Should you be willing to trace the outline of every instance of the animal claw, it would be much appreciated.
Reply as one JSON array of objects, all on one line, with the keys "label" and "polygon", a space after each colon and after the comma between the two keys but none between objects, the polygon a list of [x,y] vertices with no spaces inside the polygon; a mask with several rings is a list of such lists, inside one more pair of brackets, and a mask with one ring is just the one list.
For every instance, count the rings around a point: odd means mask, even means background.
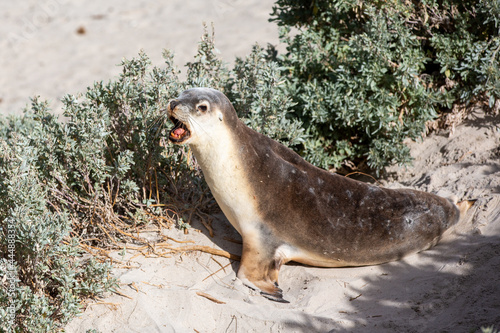
[{"label": "animal claw", "polygon": [[272,293],[270,293],[262,291],[260,293],[262,296],[270,300],[282,303],[291,303],[283,298],[283,291],[279,288],[276,285],[276,291]]}]

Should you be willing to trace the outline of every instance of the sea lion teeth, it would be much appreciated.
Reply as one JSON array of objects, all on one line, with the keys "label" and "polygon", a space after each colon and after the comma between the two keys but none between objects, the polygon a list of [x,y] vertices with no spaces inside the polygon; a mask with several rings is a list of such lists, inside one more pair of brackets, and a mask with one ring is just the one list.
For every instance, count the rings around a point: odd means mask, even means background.
[{"label": "sea lion teeth", "polygon": [[242,256],[237,276],[246,285],[261,292],[262,296],[277,301],[283,301],[283,292],[278,286],[278,274],[282,264],[292,261],[314,266],[327,267],[357,266],[372,265],[400,259],[407,255],[427,249],[436,244],[445,230],[453,226],[473,203],[469,202],[458,203],[429,193],[407,189],[388,189],[350,179],[313,166],[287,147],[249,128],[239,120],[232,105],[225,95],[218,91],[206,88],[196,88],[184,91],[179,97],[168,104],[167,112],[174,125],[169,137],[170,141],[176,144],[189,144],[193,153],[216,200],[229,221],[241,235],[243,240]]}]

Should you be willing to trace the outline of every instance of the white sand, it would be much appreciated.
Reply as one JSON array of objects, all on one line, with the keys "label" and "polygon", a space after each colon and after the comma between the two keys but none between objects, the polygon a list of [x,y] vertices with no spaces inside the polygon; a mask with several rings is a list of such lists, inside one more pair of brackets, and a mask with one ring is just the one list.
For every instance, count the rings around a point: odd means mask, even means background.
[{"label": "white sand", "polygon": [[[131,298],[111,294],[100,303],[88,306],[84,313],[67,325],[67,332],[84,332],[91,327],[104,332],[473,332],[483,325],[500,324],[500,128],[500,116],[485,115],[478,111],[450,137],[442,134],[431,135],[422,142],[411,144],[415,165],[407,170],[392,167],[393,177],[385,185],[391,187],[406,186],[432,192],[441,191],[452,193],[461,198],[478,198],[477,203],[458,233],[450,233],[437,247],[397,262],[372,267],[329,269],[287,265],[281,269],[280,283],[289,305],[272,302],[251,291],[234,278],[239,263],[202,253],[193,253],[163,258],[136,257],[130,260],[131,269],[118,268],[114,271],[121,281],[121,292]],[[96,80],[107,80],[118,75],[121,57],[134,57],[142,47],[156,65],[161,65],[161,48],[169,48],[176,52],[178,66],[192,59],[202,32],[202,21],[215,21],[217,45],[226,61],[232,62],[234,55],[245,56],[253,43],[277,43],[277,27],[267,21],[273,1],[141,1],[26,0],[15,2],[4,2],[0,18],[0,113],[19,113],[28,101],[28,97],[36,94],[49,99],[57,112],[62,94],[82,92]],[[177,240],[186,240],[239,254],[241,246],[223,239],[240,237],[222,216],[213,223],[216,237],[210,238],[202,225],[192,225],[202,233],[192,231],[187,236],[174,229],[165,232]],[[217,304],[196,293],[202,291],[225,304]],[[116,252],[116,259],[127,262],[135,253],[128,253],[123,258]],[[84,27],[86,34],[76,34],[78,27]],[[225,269],[210,275],[226,265]]]},{"label": "white sand", "polygon": [[[181,69],[196,53],[198,42],[203,32],[202,22],[214,23],[216,35],[216,45],[225,61],[232,62],[235,56],[243,56],[249,53],[253,44],[257,42],[263,46],[278,43],[278,27],[267,21],[274,1],[268,0],[200,0],[196,1],[110,0],[106,1],[88,0],[25,0],[21,1],[3,1],[0,13],[0,113],[20,113],[29,101],[29,97],[38,95],[51,101],[55,111],[60,112],[60,100],[65,94],[82,92],[95,81],[108,80],[118,75],[121,69],[117,66],[124,57],[129,59],[136,56],[143,48],[155,65],[160,66],[163,62],[161,55],[164,48],[174,51],[176,63]],[[77,30],[83,26],[85,34],[78,34]]]}]

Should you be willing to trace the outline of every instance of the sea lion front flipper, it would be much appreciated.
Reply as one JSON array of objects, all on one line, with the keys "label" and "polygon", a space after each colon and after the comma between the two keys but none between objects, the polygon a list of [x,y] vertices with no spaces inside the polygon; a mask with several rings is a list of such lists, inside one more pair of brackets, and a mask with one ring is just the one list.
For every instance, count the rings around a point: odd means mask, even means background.
[{"label": "sea lion front flipper", "polygon": [[266,293],[268,292],[261,291],[260,294],[264,297],[273,301],[284,303],[288,303],[290,302],[284,299],[283,298],[283,292],[281,288],[280,289],[278,285],[276,282],[275,287],[277,291],[272,294]]},{"label": "sea lion front flipper", "polygon": [[243,242],[243,248],[241,261],[237,276],[245,285],[252,289],[260,291],[261,295],[273,301],[288,303],[289,302],[283,299],[283,293],[278,284],[278,278],[279,270],[283,262],[282,258],[278,257],[275,250],[265,246],[252,246],[251,242],[245,242],[245,239]]}]

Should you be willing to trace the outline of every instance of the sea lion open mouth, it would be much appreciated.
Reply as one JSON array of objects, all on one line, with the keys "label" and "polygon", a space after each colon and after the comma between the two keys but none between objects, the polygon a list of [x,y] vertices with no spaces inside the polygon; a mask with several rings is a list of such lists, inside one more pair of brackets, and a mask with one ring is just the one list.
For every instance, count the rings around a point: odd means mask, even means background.
[{"label": "sea lion open mouth", "polygon": [[170,119],[174,124],[174,128],[170,131],[169,136],[169,140],[174,143],[181,143],[185,141],[189,138],[191,134],[186,124],[176,118],[172,116],[171,115]]}]

